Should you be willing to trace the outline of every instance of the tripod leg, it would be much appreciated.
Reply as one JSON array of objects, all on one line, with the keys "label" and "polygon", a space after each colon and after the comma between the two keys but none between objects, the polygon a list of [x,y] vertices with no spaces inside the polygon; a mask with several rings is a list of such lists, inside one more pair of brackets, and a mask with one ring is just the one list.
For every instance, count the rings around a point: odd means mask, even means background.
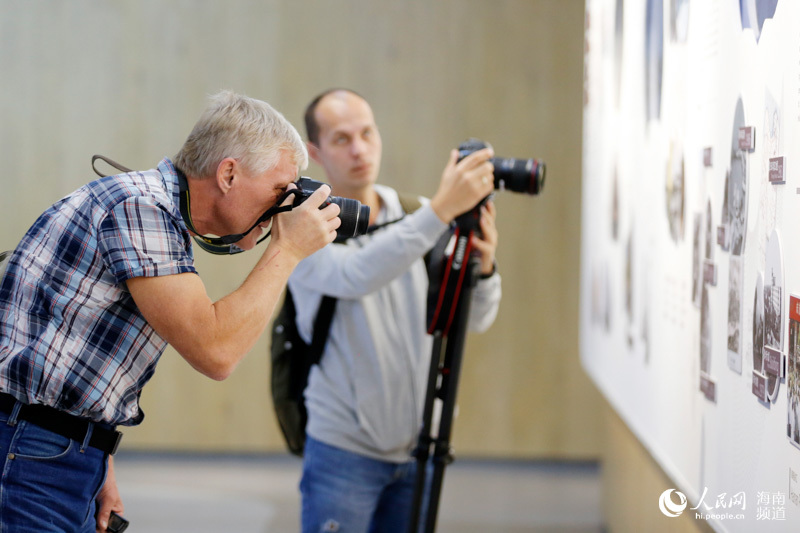
[{"label": "tripod leg", "polygon": [[417,462],[416,480],[414,498],[412,505],[409,533],[417,533],[423,506],[427,476],[427,466],[430,455],[430,449],[433,439],[431,435],[432,429],[432,417],[440,366],[442,358],[442,337],[440,333],[435,333],[434,338],[427,384],[425,404],[423,410],[422,427],[418,439],[418,443],[414,452]]},{"label": "tripod leg", "polygon": [[440,497],[445,467],[453,461],[453,457],[450,447],[450,439],[452,427],[452,420],[455,409],[458,384],[460,373],[469,312],[471,301],[471,291],[477,280],[477,263],[470,260],[467,282],[461,289],[462,293],[459,299],[454,319],[449,331],[441,373],[442,380],[440,390],[443,401],[441,419],[435,444],[433,460],[434,466],[425,521],[425,533],[431,533],[435,531]]}]

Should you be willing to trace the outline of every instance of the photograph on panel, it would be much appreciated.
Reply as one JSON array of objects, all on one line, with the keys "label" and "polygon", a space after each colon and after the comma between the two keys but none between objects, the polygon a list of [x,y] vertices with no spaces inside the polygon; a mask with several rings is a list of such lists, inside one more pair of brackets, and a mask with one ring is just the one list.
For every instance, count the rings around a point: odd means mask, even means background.
[{"label": "photograph on panel", "polygon": [[672,142],[670,145],[670,152],[666,174],[666,208],[670,232],[671,237],[676,243],[682,241],[684,236],[685,187],[685,173],[683,152],[682,148],[678,142]]},{"label": "photograph on panel", "polygon": [[762,172],[764,176],[769,176],[769,159],[782,154],[781,131],[781,111],[778,103],[769,89],[765,89],[765,99],[763,125],[761,138],[762,142],[760,149],[762,157]]},{"label": "photograph on panel", "polygon": [[753,341],[752,345],[753,357],[753,370],[763,374],[763,355],[765,322],[763,275],[760,271],[757,276],[755,291],[753,319]]},{"label": "photograph on panel", "polygon": [[766,257],[766,264],[764,276],[764,299],[765,329],[764,344],[777,350],[782,350],[783,345],[782,332],[782,304],[783,282],[781,245],[778,230],[773,230],[767,242]]},{"label": "photograph on panel", "polygon": [[[711,201],[708,199],[706,211],[705,242],[705,252],[704,259],[713,264],[714,254],[714,238],[713,221]],[[713,284],[715,281],[708,280],[707,282]]]},{"label": "photograph on panel", "polygon": [[784,297],[781,244],[777,230],[773,230],[767,242],[766,257],[766,264],[764,278],[764,305],[765,327],[764,342],[765,346],[764,355],[764,372],[768,380],[767,393],[772,402],[776,400],[781,377],[780,370],[783,346],[783,319],[782,304]]},{"label": "photograph on panel", "polygon": [[747,218],[747,152],[739,148],[739,139],[740,129],[746,126],[742,101],[738,99],[734,120],[732,138],[732,146],[729,170],[728,193],[730,224],[730,247],[732,255],[741,256],[744,249]]},{"label": "photograph on panel", "polygon": [[663,0],[647,0],[646,12],[645,57],[646,62],[645,83],[645,91],[647,115],[647,120],[656,120],[660,118],[663,69],[664,35],[663,8]]},{"label": "photograph on panel", "polygon": [[702,290],[700,320],[700,370],[706,374],[711,374],[712,332],[712,315],[710,311],[710,301],[708,288],[705,284]]},{"label": "photograph on panel", "polygon": [[624,24],[624,0],[616,0],[614,23],[614,56],[615,106],[619,109],[621,92],[622,76],[623,46]]},{"label": "photograph on panel", "polygon": [[728,367],[732,370],[741,374],[742,370],[741,335],[742,323],[741,308],[742,310],[743,262],[740,256],[730,256],[729,279],[728,302],[728,336],[727,343]]},{"label": "photograph on panel", "polygon": [[702,240],[703,218],[702,214],[698,213],[694,215],[693,232],[693,247],[692,270],[692,303],[699,308],[701,303],[703,276]]},{"label": "photograph on panel", "polygon": [[787,384],[788,408],[787,435],[793,444],[800,447],[800,321],[800,296],[791,295],[789,309],[789,328],[788,353]]},{"label": "photograph on panel", "polygon": [[730,172],[726,172],[725,182],[723,188],[723,198],[721,214],[721,222],[718,233],[718,244],[723,251],[729,251],[730,247],[730,226],[729,201],[729,194]]}]

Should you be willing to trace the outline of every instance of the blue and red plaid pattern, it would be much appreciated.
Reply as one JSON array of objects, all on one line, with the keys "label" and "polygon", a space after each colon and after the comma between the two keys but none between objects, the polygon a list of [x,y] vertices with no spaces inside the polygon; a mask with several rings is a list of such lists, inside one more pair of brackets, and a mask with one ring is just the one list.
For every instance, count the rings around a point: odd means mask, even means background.
[{"label": "blue and red plaid pattern", "polygon": [[88,184],[54,204],[39,217],[15,249],[0,286],[0,389],[27,403],[45,404],[78,416],[113,424],[136,425],[145,417],[138,406],[139,395],[167,344],[146,322],[125,286],[126,279],[194,272],[191,238],[179,213],[179,187],[172,161],[164,158],[156,169],[102,178]]}]

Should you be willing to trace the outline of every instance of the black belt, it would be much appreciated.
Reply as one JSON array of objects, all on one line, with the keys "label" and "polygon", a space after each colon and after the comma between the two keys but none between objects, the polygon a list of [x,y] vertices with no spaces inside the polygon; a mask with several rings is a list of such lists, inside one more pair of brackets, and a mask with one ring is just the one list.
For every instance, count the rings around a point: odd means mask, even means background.
[{"label": "black belt", "polygon": [[[89,423],[94,425],[88,445],[111,455],[115,453],[123,435],[114,429],[81,417],[75,416],[48,406],[36,404],[22,404],[17,419],[27,421],[44,429],[79,442],[83,442],[89,428]],[[0,411],[10,415],[17,401],[13,396],[6,393],[0,393]]]}]

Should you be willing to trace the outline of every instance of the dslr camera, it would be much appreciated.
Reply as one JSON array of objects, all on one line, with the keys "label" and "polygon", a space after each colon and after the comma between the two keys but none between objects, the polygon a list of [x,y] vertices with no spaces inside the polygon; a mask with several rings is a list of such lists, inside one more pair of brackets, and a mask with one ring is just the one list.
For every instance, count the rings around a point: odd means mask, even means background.
[{"label": "dslr camera", "polygon": [[[332,203],[340,207],[339,217],[342,223],[337,230],[336,242],[340,242],[350,238],[366,234],[369,224],[370,208],[353,199],[334,196],[329,196],[325,202],[321,205],[320,209]],[[300,177],[295,183],[299,192],[295,194],[293,206],[297,207],[324,183],[305,177]]]},{"label": "dslr camera", "polygon": [[[494,186],[496,190],[505,190],[532,195],[536,195],[540,193],[543,187],[545,178],[545,165],[543,161],[536,159],[521,159],[498,157],[494,157],[489,160],[494,166]],[[470,154],[478,150],[489,147],[487,143],[478,139],[472,138],[461,143],[458,148],[459,154],[459,161]]]}]

